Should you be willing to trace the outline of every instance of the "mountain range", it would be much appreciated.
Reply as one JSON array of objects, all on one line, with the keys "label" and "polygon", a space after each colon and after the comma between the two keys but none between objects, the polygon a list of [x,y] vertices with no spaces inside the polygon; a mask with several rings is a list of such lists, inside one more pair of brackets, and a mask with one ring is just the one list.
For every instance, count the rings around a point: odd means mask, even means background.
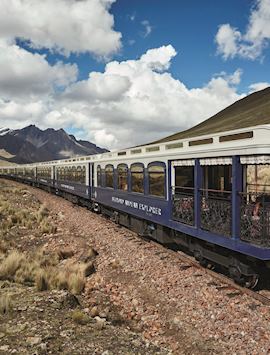
[{"label": "mountain range", "polygon": [[74,136],[67,133],[62,129],[57,130],[50,128],[43,130],[40,129],[34,125],[31,125],[24,128],[15,130],[11,130],[7,128],[0,128],[0,159],[4,161],[15,163],[28,163],[61,159],[64,159],[76,156],[82,156],[103,153],[108,151],[106,149],[98,147],[93,143],[83,140],[77,140]]}]

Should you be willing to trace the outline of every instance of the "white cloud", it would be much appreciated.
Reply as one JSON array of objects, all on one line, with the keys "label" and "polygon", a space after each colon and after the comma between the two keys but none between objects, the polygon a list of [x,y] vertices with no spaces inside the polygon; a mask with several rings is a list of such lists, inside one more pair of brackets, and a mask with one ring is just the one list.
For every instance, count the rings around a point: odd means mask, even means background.
[{"label": "white cloud", "polygon": [[[214,77],[202,88],[189,89],[181,82],[173,78],[171,74],[165,71],[170,67],[171,60],[176,54],[175,49],[170,45],[147,51],[140,59],[120,62],[114,61],[107,64],[104,73],[91,73],[88,80],[71,85],[59,99],[56,108],[62,117],[70,123],[73,120],[68,117],[74,117],[73,125],[77,129],[84,129],[88,134],[88,138],[99,144],[112,148],[129,146],[145,142],[188,128],[224,108],[244,96],[237,94],[236,86],[240,81],[242,70],[238,70],[231,75],[222,74]],[[70,112],[62,113],[62,107],[70,108]],[[76,112],[81,114],[76,116]]]},{"label": "white cloud", "polygon": [[268,87],[270,87],[270,83],[266,82],[259,82],[257,83],[252,84],[249,86],[250,92],[248,93],[251,93],[262,90]]},{"label": "white cloud", "polygon": [[153,70],[161,71],[168,70],[170,66],[171,62],[171,59],[176,56],[177,52],[175,50],[173,46],[169,45],[168,46],[164,46],[157,48],[148,50],[146,53],[141,56],[140,61],[140,62],[144,64]]},{"label": "white cloud", "polygon": [[14,44],[8,43],[6,41],[0,40],[0,66],[1,70],[0,81],[0,95],[6,99],[13,100],[16,98],[26,98],[39,96],[43,94],[47,95],[53,92],[55,87],[64,87],[75,81],[77,78],[78,69],[76,65],[64,64],[60,62],[50,66],[46,59],[45,55],[34,54]]},{"label": "white cloud", "polygon": [[216,35],[215,39],[218,46],[218,52],[222,55],[224,59],[233,58],[237,56],[253,60],[261,56],[264,48],[268,45],[270,38],[270,0],[256,0],[255,4],[256,6],[252,9],[246,31],[243,34],[235,28],[228,24],[224,24],[220,26]]},{"label": "white cloud", "polygon": [[113,17],[109,12],[110,6],[116,0],[48,0],[44,1],[28,0],[0,0],[0,37],[8,39],[21,38],[29,41],[32,48],[45,48],[68,55],[71,52],[89,52],[99,56],[106,57],[118,51],[121,46],[121,34],[113,29],[114,25],[114,21]]},{"label": "white cloud", "polygon": [[216,35],[216,41],[218,45],[218,52],[223,55],[224,59],[227,59],[236,55],[238,51],[238,42],[241,38],[241,33],[234,28],[233,28],[228,24],[224,24],[222,25],[221,25]]},{"label": "white cloud", "polygon": [[150,24],[148,20],[144,20],[140,23],[143,25],[144,29],[143,37],[145,38],[149,36],[151,33],[153,29],[153,28]]},{"label": "white cloud", "polygon": [[[9,99],[0,99],[0,108],[1,126],[13,128],[22,127],[27,124],[34,123],[41,127],[68,128],[72,127],[78,131],[85,133],[81,138],[85,138],[109,149],[126,147],[151,141],[190,127],[209,117],[244,96],[237,93],[237,86],[240,82],[242,72],[240,68],[231,74],[221,73],[213,76],[205,86],[194,88],[187,88],[184,83],[176,79],[167,71],[177,51],[169,45],[149,50],[137,60],[117,61],[109,62],[106,66],[104,72],[91,72],[87,80],[72,82],[72,75],[67,75],[65,81],[60,74],[56,79],[52,74],[48,84],[34,95],[35,84],[27,84],[29,96],[23,94],[24,88],[22,84],[17,88],[11,85]],[[30,57],[32,66],[41,65],[40,72],[49,73],[53,72],[54,67],[47,65],[43,71],[43,58],[46,64],[46,58],[38,57]],[[63,92],[52,89],[54,80],[69,82]],[[18,63],[15,65],[11,63],[11,68],[18,68],[19,58],[21,54],[23,59],[25,54],[21,48],[16,55]],[[13,69],[8,69],[10,75],[14,80]],[[27,62],[22,61],[25,67]],[[8,76],[4,79],[8,82]],[[12,100],[12,90],[14,94]]]}]

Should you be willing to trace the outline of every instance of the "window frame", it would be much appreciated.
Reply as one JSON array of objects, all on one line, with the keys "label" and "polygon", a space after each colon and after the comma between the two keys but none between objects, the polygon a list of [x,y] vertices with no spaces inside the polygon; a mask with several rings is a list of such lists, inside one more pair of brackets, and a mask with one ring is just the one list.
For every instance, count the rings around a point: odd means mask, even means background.
[{"label": "window frame", "polygon": [[97,165],[96,173],[97,175],[97,181],[96,186],[98,187],[102,187],[102,169],[100,165]]},{"label": "window frame", "polygon": [[[137,162],[136,163],[132,163],[130,167],[130,191],[131,193],[140,194],[140,195],[145,194],[145,167],[143,163]],[[132,187],[133,187],[132,179],[132,168],[134,168],[135,167],[141,167],[142,169],[143,178],[142,180],[143,192],[133,191]],[[133,173],[137,173],[135,172],[133,172]]]},{"label": "window frame", "polygon": [[[111,164],[107,164],[104,169],[104,187],[107,188],[114,189],[114,166]],[[108,186],[107,183],[107,178],[106,169],[108,168],[112,168],[112,186]]]},{"label": "window frame", "polygon": [[[167,168],[166,163],[159,161],[155,161],[150,163],[147,165],[147,194],[150,196],[161,199],[167,199]],[[162,196],[150,194],[150,177],[149,168],[153,167],[154,166],[158,166],[163,168],[164,170],[164,195]]]},{"label": "window frame", "polygon": [[[118,190],[126,192],[130,191],[129,190],[129,170],[128,165],[124,163],[121,163],[117,165],[116,172],[116,185],[118,186],[116,186]],[[127,185],[126,189],[120,188],[119,179],[119,168],[121,167],[125,167],[126,169],[126,187]]]}]

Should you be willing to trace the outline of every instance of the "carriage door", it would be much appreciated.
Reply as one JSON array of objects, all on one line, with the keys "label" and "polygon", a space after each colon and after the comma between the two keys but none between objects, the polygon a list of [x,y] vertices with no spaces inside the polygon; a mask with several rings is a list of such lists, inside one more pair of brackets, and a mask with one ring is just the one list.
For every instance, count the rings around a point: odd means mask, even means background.
[{"label": "carriage door", "polygon": [[201,190],[201,228],[208,231],[226,236],[231,236],[232,230],[232,160],[230,157],[226,158],[217,157],[217,158],[200,159],[200,164],[202,167],[203,188]]},{"label": "carriage door", "polygon": [[172,162],[172,218],[177,221],[189,225],[194,225],[194,168],[195,160],[177,160]]}]

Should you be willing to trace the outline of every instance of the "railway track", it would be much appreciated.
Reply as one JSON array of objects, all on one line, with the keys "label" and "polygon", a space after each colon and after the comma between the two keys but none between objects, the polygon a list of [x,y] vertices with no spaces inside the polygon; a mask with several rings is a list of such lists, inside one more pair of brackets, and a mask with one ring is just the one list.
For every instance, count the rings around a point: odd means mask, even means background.
[{"label": "railway track", "polygon": [[[163,260],[169,257],[173,259],[173,261],[180,264],[179,266],[182,271],[190,267],[195,267],[203,273],[209,275],[220,283],[212,284],[219,289],[227,289],[235,292],[235,294],[244,294],[249,296],[255,300],[266,306],[270,306],[270,292],[268,297],[263,294],[241,286],[236,284],[233,280],[226,276],[222,274],[201,266],[193,257],[188,255],[181,251],[176,251],[167,248],[156,242],[155,241],[143,238],[143,239],[139,236],[124,236],[128,239],[131,240],[137,244],[145,246],[148,249],[152,249],[155,255],[156,255]],[[234,295],[232,291],[231,295]]]}]

